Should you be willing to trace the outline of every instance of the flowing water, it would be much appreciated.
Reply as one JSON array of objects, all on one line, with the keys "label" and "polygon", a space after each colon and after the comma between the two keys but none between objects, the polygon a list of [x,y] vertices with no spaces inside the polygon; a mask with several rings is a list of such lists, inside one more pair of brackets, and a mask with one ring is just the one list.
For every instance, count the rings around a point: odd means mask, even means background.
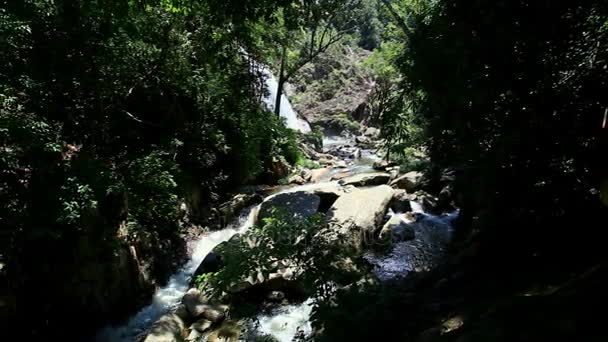
[{"label": "flowing water", "polygon": [[259,315],[257,318],[258,325],[257,330],[258,334],[269,335],[279,342],[291,342],[297,336],[309,336],[312,332],[312,326],[310,320],[314,303],[312,299],[309,299],[300,304],[284,306],[273,310],[271,314],[265,315]]},{"label": "flowing water", "polygon": [[[171,277],[167,285],[157,290],[151,303],[131,318],[122,326],[103,329],[97,337],[97,342],[133,342],[139,340],[153,324],[163,315],[178,306],[183,296],[188,289],[192,275],[205,257],[216,245],[228,240],[235,234],[241,234],[253,226],[258,206],[243,211],[238,219],[225,229],[207,234],[195,241],[192,255],[188,263]],[[418,219],[410,222],[405,214],[389,211],[389,215],[398,215],[414,226],[416,235],[414,240],[396,243],[390,252],[383,254],[368,253],[364,256],[375,268],[374,272],[381,281],[403,277],[410,272],[424,270],[435,266],[441,258],[452,234],[451,221],[457,216],[458,212],[440,216],[427,215],[419,203],[411,202],[412,211]],[[302,303],[277,307],[269,313],[260,314],[252,320],[252,326],[258,335],[270,335],[280,342],[290,342],[297,336],[308,336],[312,331],[310,319],[314,303],[310,298]],[[371,151],[363,149],[361,158],[350,162],[347,169],[338,169],[358,173],[371,172],[373,162],[380,159]],[[347,138],[332,137],[324,139],[325,148],[351,144]],[[319,184],[309,184],[284,189],[278,193],[298,191],[317,186]],[[337,182],[324,181],[333,184],[337,186]]]},{"label": "flowing water", "polygon": [[255,214],[256,208],[249,208],[244,210],[240,217],[225,229],[213,232],[205,235],[198,239],[193,245],[193,251],[188,263],[170,278],[166,286],[159,288],[153,296],[152,303],[140,310],[137,314],[130,318],[126,324],[118,327],[108,327],[102,330],[97,337],[97,342],[132,342],[138,340],[139,336],[146,333],[147,329],[163,315],[173,309],[177,306],[188,289],[192,276],[200,264],[207,255],[215,247],[221,243],[230,239],[233,235],[243,233],[254,224]]},{"label": "flowing water", "polygon": [[411,272],[427,271],[437,266],[445,255],[446,249],[452,238],[452,221],[459,215],[457,210],[451,213],[437,216],[426,213],[418,202],[411,201],[412,212],[416,215],[414,220],[402,213],[389,213],[389,215],[396,215],[414,228],[415,236],[413,240],[394,243],[393,248],[387,253],[368,252],[364,257],[374,266],[374,274],[381,280],[391,280],[405,277]]}]

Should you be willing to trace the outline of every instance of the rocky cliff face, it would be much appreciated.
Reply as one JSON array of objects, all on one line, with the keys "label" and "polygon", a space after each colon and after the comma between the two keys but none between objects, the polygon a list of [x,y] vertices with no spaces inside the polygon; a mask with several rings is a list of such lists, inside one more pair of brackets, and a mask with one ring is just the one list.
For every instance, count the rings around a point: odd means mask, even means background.
[{"label": "rocky cliff face", "polygon": [[292,80],[287,92],[294,105],[295,109],[309,121],[312,125],[323,129],[329,133],[339,132],[343,130],[352,131],[358,131],[360,123],[365,122],[369,114],[367,102],[374,85],[372,73],[366,69],[362,62],[370,55],[369,51],[356,47],[341,45],[333,48],[313,62],[304,67]]}]

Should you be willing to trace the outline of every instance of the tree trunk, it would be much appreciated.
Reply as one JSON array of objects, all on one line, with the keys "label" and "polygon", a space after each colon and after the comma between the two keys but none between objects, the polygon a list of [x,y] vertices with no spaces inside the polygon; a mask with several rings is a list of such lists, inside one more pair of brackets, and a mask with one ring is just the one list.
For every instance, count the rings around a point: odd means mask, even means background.
[{"label": "tree trunk", "polygon": [[275,101],[275,115],[280,116],[281,99],[282,97],[283,91],[283,87],[286,80],[285,79],[285,74],[286,52],[286,47],[287,46],[283,45],[282,50],[281,62],[279,75],[278,76],[278,80],[277,95]]}]

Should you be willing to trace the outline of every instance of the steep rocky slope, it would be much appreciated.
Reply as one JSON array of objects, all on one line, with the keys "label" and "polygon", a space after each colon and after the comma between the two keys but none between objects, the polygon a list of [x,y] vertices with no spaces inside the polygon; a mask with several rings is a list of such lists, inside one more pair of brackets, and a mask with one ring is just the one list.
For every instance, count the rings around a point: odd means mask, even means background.
[{"label": "steep rocky slope", "polygon": [[371,52],[355,46],[340,45],[334,47],[315,61],[304,67],[292,80],[287,92],[297,111],[302,115],[315,127],[319,127],[329,133],[338,133],[343,130],[354,131],[359,130],[359,123],[365,122],[369,115],[368,98],[374,86],[374,78],[372,73],[362,64]]}]

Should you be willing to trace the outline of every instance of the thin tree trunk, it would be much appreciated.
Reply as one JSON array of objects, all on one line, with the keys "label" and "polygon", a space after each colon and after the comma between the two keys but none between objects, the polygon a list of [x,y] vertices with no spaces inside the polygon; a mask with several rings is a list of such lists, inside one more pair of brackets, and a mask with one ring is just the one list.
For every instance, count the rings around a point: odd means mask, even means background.
[{"label": "thin tree trunk", "polygon": [[287,46],[283,45],[282,50],[281,62],[279,76],[278,75],[278,80],[277,95],[275,101],[275,115],[280,116],[281,99],[283,92],[283,86],[285,82],[285,74],[286,52],[286,47]]},{"label": "thin tree trunk", "polygon": [[389,12],[396,22],[398,26],[402,29],[405,34],[405,35],[409,37],[411,35],[411,31],[406,22],[397,12],[392,6],[391,2],[387,0],[382,0],[382,2],[385,6],[385,7]]}]

